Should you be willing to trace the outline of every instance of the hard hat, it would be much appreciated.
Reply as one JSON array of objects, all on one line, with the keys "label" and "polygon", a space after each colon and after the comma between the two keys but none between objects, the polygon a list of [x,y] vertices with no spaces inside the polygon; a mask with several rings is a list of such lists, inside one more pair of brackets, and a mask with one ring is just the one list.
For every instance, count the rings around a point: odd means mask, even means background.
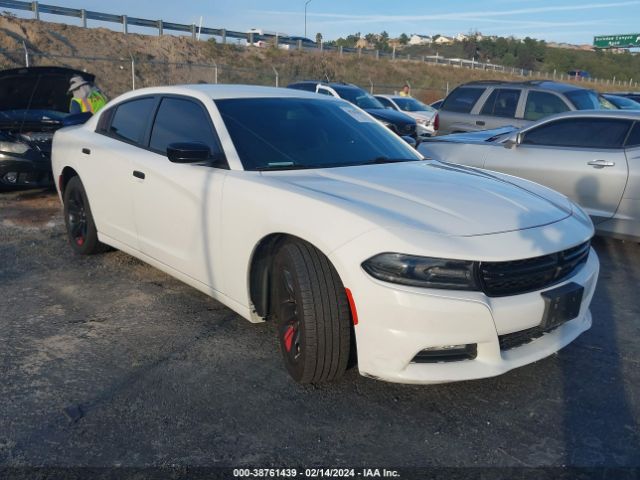
[{"label": "hard hat", "polygon": [[74,75],[70,80],[70,86],[68,90],[68,94],[72,92],[81,86],[89,84],[89,82],[82,77],[78,75]]}]

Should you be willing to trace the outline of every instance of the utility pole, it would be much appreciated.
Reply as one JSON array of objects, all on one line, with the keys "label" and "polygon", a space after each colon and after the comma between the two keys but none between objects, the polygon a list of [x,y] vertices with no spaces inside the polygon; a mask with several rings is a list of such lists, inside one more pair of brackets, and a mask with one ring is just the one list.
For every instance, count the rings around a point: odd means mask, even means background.
[{"label": "utility pole", "polygon": [[304,36],[306,39],[307,35],[307,8],[308,4],[313,0],[306,0],[304,10]]}]

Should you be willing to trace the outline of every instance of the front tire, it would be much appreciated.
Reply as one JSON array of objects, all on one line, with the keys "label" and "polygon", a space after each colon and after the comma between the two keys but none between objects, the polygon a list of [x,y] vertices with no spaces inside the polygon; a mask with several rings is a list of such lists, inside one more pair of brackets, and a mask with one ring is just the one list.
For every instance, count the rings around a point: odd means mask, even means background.
[{"label": "front tire", "polygon": [[108,248],[105,245],[98,241],[97,232],[85,190],[79,177],[75,176],[69,180],[64,191],[63,199],[65,224],[70,245],[75,252],[82,255],[88,255],[103,252]]},{"label": "front tire", "polygon": [[271,278],[271,310],[275,317],[281,353],[286,367],[292,378],[300,383],[320,383],[334,380],[342,376],[346,370],[349,359],[351,339],[351,322],[349,306],[344,287],[336,271],[326,256],[311,245],[302,241],[287,241],[278,250],[274,260]]}]

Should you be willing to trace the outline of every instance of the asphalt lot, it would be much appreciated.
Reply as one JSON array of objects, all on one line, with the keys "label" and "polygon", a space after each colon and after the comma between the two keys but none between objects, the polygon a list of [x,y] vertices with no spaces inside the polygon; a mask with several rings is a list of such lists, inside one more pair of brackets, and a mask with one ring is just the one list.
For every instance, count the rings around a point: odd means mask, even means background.
[{"label": "asphalt lot", "polygon": [[125,254],[115,251],[92,257],[76,257],[67,246],[58,200],[53,192],[33,191],[0,194],[0,361],[3,369],[0,385],[0,466],[142,466],[190,465],[194,466],[379,465],[408,466],[640,466],[640,291],[640,244],[600,239],[594,241],[603,267],[593,306],[594,327],[557,355],[493,379],[425,387],[396,385],[363,378],[351,369],[343,380],[331,385],[302,387],[291,382],[282,365],[271,325],[252,325],[212,299]]}]

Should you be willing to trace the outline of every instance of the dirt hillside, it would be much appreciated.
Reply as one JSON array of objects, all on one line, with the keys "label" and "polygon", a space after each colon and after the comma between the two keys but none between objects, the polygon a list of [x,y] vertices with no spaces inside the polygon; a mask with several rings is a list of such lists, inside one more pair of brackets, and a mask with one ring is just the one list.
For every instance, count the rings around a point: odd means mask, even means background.
[{"label": "dirt hillside", "polygon": [[[21,19],[2,14],[0,18],[0,68],[10,68],[25,65],[24,46],[28,49],[30,65],[59,65],[82,69],[95,74],[99,85],[111,97],[131,89],[135,78],[135,88],[167,84],[208,82],[275,85],[277,79],[280,86],[300,79],[326,79],[348,81],[379,93],[398,91],[407,80],[412,85],[414,95],[426,101],[433,101],[461,82],[483,79],[504,79],[513,80],[517,78],[488,71],[463,69],[454,67],[428,65],[418,61],[376,59],[372,57],[352,55],[339,56],[337,52],[301,52],[217,44],[206,41],[197,41],[185,36],[125,34],[104,28],[83,28],[64,24]],[[135,60],[134,75],[132,75],[132,56]]]}]

